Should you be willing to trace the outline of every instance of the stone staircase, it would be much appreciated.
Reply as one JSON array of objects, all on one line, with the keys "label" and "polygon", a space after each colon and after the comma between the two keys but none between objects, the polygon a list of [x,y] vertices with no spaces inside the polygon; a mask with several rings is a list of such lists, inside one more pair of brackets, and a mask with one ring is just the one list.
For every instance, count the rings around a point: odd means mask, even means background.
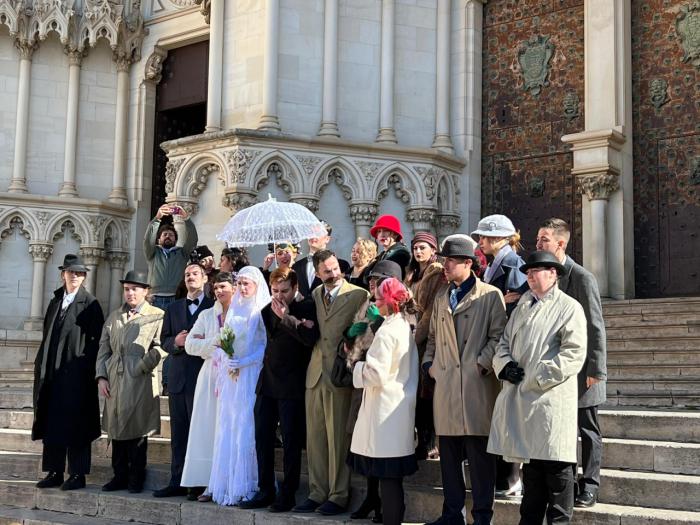
[{"label": "stone staircase", "polygon": [[608,380],[607,384],[608,406],[681,407],[700,407],[700,297],[686,298],[618,301],[604,303],[603,307],[607,330],[608,348]]},{"label": "stone staircase", "polygon": [[[700,298],[671,300],[610,302],[604,305],[609,334],[609,404],[599,413],[605,438],[600,503],[592,509],[576,509],[573,522],[578,525],[598,524],[603,525],[700,525],[700,413],[687,407],[697,407],[700,393]],[[350,522],[348,514],[335,518],[323,518],[317,515],[275,514],[186,501],[182,498],[154,499],[150,494],[102,493],[98,487],[111,477],[110,450],[104,436],[93,444],[93,467],[86,490],[65,493],[57,489],[39,490],[33,485],[41,476],[41,443],[31,442],[32,402],[31,388],[32,376],[30,353],[21,359],[20,368],[0,371],[0,524],[77,524],[113,525],[132,522],[168,525],[254,523],[279,525],[297,522]],[[434,461],[420,462],[420,471],[406,481],[406,519],[410,522],[431,521],[440,515],[442,496],[439,462]],[[149,490],[164,486],[169,479],[170,433],[167,399],[161,400],[162,432],[149,443],[149,465],[145,486]],[[494,525],[518,524],[518,499],[497,502]],[[351,508],[357,507],[364,494],[364,480],[354,477]],[[305,475],[298,497],[306,496]]]}]

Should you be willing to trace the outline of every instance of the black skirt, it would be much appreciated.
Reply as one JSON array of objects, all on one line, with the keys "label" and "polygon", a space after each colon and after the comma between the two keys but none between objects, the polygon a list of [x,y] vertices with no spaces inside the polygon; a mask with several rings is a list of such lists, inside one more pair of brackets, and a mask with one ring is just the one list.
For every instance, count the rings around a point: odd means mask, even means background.
[{"label": "black skirt", "polygon": [[386,458],[374,458],[348,452],[347,463],[355,472],[367,477],[388,478],[400,478],[414,474],[418,470],[418,466],[415,454],[411,454],[407,456]]}]

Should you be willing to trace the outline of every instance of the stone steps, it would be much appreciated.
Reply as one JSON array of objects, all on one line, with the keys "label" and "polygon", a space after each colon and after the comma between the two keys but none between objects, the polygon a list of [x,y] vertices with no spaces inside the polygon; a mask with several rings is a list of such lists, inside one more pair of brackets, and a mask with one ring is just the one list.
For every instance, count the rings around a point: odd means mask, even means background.
[{"label": "stone steps", "polygon": [[642,299],[620,300],[603,300],[602,304],[604,316],[611,317],[623,315],[666,314],[681,313],[691,311],[698,313],[700,312],[700,298],[696,297],[679,297],[676,298]]},{"label": "stone steps", "polygon": [[599,418],[603,436],[612,438],[638,440],[667,441],[674,441],[684,443],[700,443],[700,413],[692,411],[666,411],[630,408],[629,410],[599,410]]},{"label": "stone steps", "polygon": [[696,322],[700,317],[700,311],[688,310],[680,306],[677,312],[667,313],[650,312],[648,313],[610,314],[605,314],[605,323],[607,328],[618,328],[644,326],[659,326],[669,324],[670,321],[674,324],[684,324]]},{"label": "stone steps", "polygon": [[[271,514],[265,510],[250,511],[232,507],[222,507],[212,503],[189,502],[182,498],[155,499],[146,493],[134,495],[122,491],[114,493],[102,493],[96,485],[89,485],[84,491],[64,492],[57,489],[36,489],[32,482],[10,481],[0,481],[0,517],[8,513],[14,516],[26,511],[16,507],[56,513],[41,515],[58,521],[46,521],[42,523],[98,523],[113,524],[134,521],[143,523],[165,525],[182,525],[197,524],[220,525],[234,523],[260,524],[305,523],[315,522],[328,523],[350,523],[349,515],[345,514],[332,518],[324,518],[318,515],[300,515],[291,513]],[[700,525],[700,513],[692,511],[678,511],[616,505],[600,503],[592,509],[575,509],[572,523],[577,525],[590,524],[623,525],[643,523],[647,525]],[[431,521],[439,515],[442,501],[442,494],[440,488],[421,488],[406,486],[406,523]],[[496,501],[494,523],[506,525],[514,525],[519,522],[519,500]],[[362,489],[353,492],[350,508],[354,508],[364,496]],[[72,514],[79,518],[89,517],[96,521],[70,521],[68,514]],[[301,493],[306,493],[303,486]]]}]

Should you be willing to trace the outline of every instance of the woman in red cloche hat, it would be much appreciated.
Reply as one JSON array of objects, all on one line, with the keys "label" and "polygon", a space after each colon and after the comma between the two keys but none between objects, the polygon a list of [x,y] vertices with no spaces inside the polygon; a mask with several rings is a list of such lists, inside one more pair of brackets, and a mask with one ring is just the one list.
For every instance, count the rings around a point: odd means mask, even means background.
[{"label": "woman in red cloche hat", "polygon": [[372,265],[381,260],[390,260],[395,262],[401,267],[402,279],[405,279],[406,269],[411,259],[411,254],[406,245],[401,242],[403,237],[399,219],[392,215],[382,215],[377,220],[374,225],[370,230],[370,233],[377,243],[381,251]]}]

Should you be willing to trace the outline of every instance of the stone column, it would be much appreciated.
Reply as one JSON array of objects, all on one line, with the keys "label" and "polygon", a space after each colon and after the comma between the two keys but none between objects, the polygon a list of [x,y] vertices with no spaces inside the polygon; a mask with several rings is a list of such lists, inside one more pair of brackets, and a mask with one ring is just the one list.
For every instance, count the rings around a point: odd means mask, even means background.
[{"label": "stone column", "polygon": [[[632,131],[631,7],[626,0],[584,0],[585,62],[585,131],[561,137],[563,141],[572,145],[573,157],[572,173],[584,183],[590,176],[607,180],[615,176],[617,183],[607,186],[608,197],[590,199],[588,192],[582,203],[583,264],[593,272],[604,296],[621,299],[634,297],[634,255]],[[599,264],[601,236],[604,240],[607,261],[604,267]],[[605,200],[606,204],[595,201]]]},{"label": "stone column", "polygon": [[17,100],[15,140],[14,149],[13,172],[8,192],[15,193],[27,193],[26,175],[27,147],[29,120],[30,86],[31,80],[31,65],[33,52],[38,48],[37,44],[24,41],[16,40],[15,44],[20,54]]},{"label": "stone column", "polygon": [[435,135],[432,147],[450,153],[454,153],[450,135],[450,97],[450,73],[451,9],[451,0],[437,0],[437,33],[436,95],[435,118]]},{"label": "stone column", "polygon": [[80,247],[80,254],[83,259],[85,265],[88,269],[84,285],[88,292],[96,296],[96,284],[97,270],[101,261],[104,257],[104,251],[101,247],[85,245]]},{"label": "stone column", "polygon": [[337,82],[338,56],[338,0],[325,0],[324,17],[324,51],[323,74],[323,88],[322,119],[318,135],[321,136],[340,137],[337,122]]},{"label": "stone column", "polygon": [[289,196],[289,201],[303,206],[311,211],[315,214],[319,209],[319,197],[313,194],[299,193],[294,193]]},{"label": "stone column", "polygon": [[279,50],[279,0],[266,0],[264,61],[263,72],[263,106],[258,129],[277,132],[281,130],[277,113],[278,56]]},{"label": "stone column", "polygon": [[117,94],[114,150],[112,190],[108,197],[108,201],[121,206],[128,206],[128,201],[125,182],[126,178],[127,139],[128,127],[129,97],[129,75],[130,61],[126,58],[121,57],[116,58],[117,70]]},{"label": "stone column", "polygon": [[222,89],[224,34],[224,10],[225,0],[211,0],[210,11],[210,30],[209,51],[207,97],[207,111],[205,132],[213,132],[222,130],[221,123]]},{"label": "stone column", "polygon": [[581,175],[578,179],[582,192],[590,202],[590,221],[591,229],[590,250],[597,255],[591,259],[590,271],[596,276],[601,296],[608,296],[609,287],[607,267],[608,263],[608,245],[606,237],[608,218],[608,200],[611,194],[619,189],[619,175],[611,173],[600,173],[602,174]]},{"label": "stone column", "polygon": [[412,225],[414,233],[421,231],[432,232],[434,231],[434,223],[436,219],[436,212],[434,208],[423,206],[418,206],[414,207],[410,207],[407,211],[407,219]]},{"label": "stone column", "polygon": [[394,40],[395,20],[395,0],[382,0],[381,31],[380,100],[380,116],[379,129],[376,142],[397,143],[396,135],[394,127],[394,50],[395,44]]},{"label": "stone column", "polygon": [[59,196],[72,197],[78,197],[78,193],[76,183],[76,162],[78,127],[78,116],[81,62],[83,57],[83,53],[76,50],[67,50],[69,61],[69,75],[67,104],[66,131],[64,149],[64,163],[63,182],[59,192]]},{"label": "stone column", "polygon": [[371,238],[370,233],[370,229],[376,220],[378,214],[379,204],[375,201],[351,201],[350,206],[350,217],[354,224],[357,237],[362,237],[367,239]]},{"label": "stone column", "polygon": [[124,270],[129,258],[128,252],[118,251],[110,251],[107,255],[110,265],[111,276],[110,280],[109,309],[110,312],[119,307],[123,302],[123,297],[122,286],[119,281],[123,278],[125,273]]},{"label": "stone column", "polygon": [[47,259],[51,256],[53,249],[52,244],[41,242],[32,242],[29,246],[29,251],[33,260],[33,266],[30,313],[30,317],[24,324],[24,330],[41,330],[43,325],[43,312],[45,272]]}]

